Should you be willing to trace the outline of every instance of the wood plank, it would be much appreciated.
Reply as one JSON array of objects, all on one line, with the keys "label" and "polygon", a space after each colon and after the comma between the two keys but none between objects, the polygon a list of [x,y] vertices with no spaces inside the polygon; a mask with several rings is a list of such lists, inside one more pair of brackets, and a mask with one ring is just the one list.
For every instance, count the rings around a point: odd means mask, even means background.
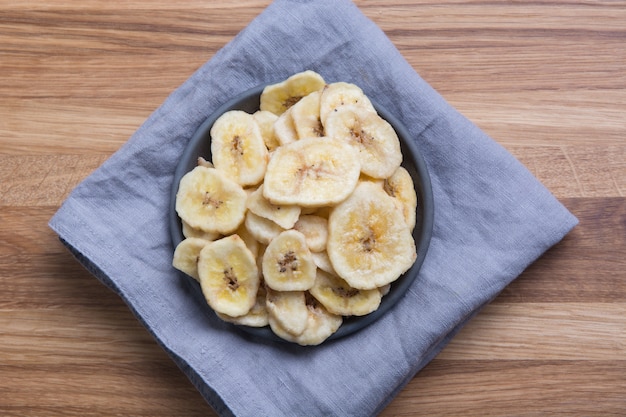
[{"label": "wood plank", "polygon": [[110,155],[106,154],[71,155],[60,154],[54,155],[0,155],[0,206],[34,207],[39,206],[59,206],[79,183],[101,165]]},{"label": "wood plank", "polygon": [[12,364],[0,363],[0,392],[2,396],[0,403],[0,414],[4,416],[101,416],[126,415],[151,417],[180,415],[181,416],[217,416],[177,367],[164,356],[131,362],[117,362],[115,357],[107,357],[108,348],[107,344],[100,344],[100,357],[110,360],[105,364],[91,365],[87,363],[63,364],[48,363]]},{"label": "wood plank", "polygon": [[[438,357],[442,360],[467,360],[478,359],[501,360],[543,360],[618,361],[626,359],[626,325],[622,319],[626,314],[626,302],[602,303],[585,302],[581,303],[537,303],[528,302],[515,304],[499,303],[489,305],[469,323]],[[577,348],[585,345],[585,349]]]},{"label": "wood plank", "polygon": [[581,222],[558,244],[549,250],[539,259],[531,265],[496,298],[495,303],[558,302],[624,302],[626,298],[626,282],[623,275],[626,270],[626,204],[625,198],[589,199],[567,198],[562,202]]},{"label": "wood plank", "polygon": [[622,416],[626,406],[626,361],[580,361],[496,360],[452,361],[436,359],[414,378],[408,385],[380,415],[381,417],[400,416],[506,416],[513,415],[522,417],[527,416]]},{"label": "wood plank", "polygon": [[[2,326],[3,348],[3,364],[43,364],[67,365],[82,364],[93,366],[105,366],[112,361],[117,364],[126,362],[130,363],[147,359],[157,360],[168,359],[159,348],[150,334],[140,324],[120,300],[117,305],[105,306],[92,302],[92,306],[64,306],[63,308],[29,309],[22,307],[18,309],[0,309],[0,322]],[[115,347],[108,351],[107,346]]]}]

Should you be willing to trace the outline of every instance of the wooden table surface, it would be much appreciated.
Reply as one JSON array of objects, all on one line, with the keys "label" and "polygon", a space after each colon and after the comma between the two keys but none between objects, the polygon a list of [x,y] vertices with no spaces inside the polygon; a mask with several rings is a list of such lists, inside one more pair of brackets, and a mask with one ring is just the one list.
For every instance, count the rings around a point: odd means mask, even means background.
[{"label": "wooden table surface", "polygon": [[[626,416],[626,1],[591,1],[361,0],[355,3],[386,32],[416,71],[458,109],[516,156],[581,220],[579,226],[529,268],[463,330],[444,351],[419,373],[385,410],[382,416],[509,415]],[[145,0],[0,1],[0,415],[39,416],[75,415],[212,416],[212,410],[119,298],[104,287],[71,257],[46,224],[70,190],[120,147],[167,96],[266,7],[269,1]]]}]

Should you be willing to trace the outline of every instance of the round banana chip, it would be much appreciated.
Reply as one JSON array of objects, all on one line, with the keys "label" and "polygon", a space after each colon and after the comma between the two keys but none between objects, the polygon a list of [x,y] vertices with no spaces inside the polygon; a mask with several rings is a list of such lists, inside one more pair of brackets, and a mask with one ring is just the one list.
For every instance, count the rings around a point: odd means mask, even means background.
[{"label": "round banana chip", "polygon": [[270,242],[265,251],[262,264],[262,271],[265,282],[268,287],[278,291],[304,291],[310,289],[313,285],[315,280],[316,266],[303,234],[293,229],[282,232]]},{"label": "round banana chip", "polygon": [[255,304],[253,306],[248,313],[237,317],[233,317],[222,313],[216,312],[216,315],[224,321],[243,326],[246,326],[258,328],[267,326],[269,323],[269,317],[268,310],[266,306],[266,292],[264,287],[262,284],[258,290]]},{"label": "round banana chip", "polygon": [[306,302],[308,309],[308,313],[306,326],[303,332],[295,338],[295,342],[304,346],[313,346],[321,344],[337,331],[343,322],[343,317],[329,312],[313,297],[307,293],[307,298]]},{"label": "round banana chip", "polygon": [[300,231],[305,237],[308,246],[311,252],[320,252],[326,250],[326,246],[328,234],[328,222],[326,218],[312,214],[308,215],[300,215],[293,227],[296,230]]},{"label": "round banana chip", "polygon": [[344,106],[354,106],[362,108],[375,113],[375,108],[367,96],[366,96],[361,88],[354,84],[345,82],[337,82],[326,85],[323,89],[320,98],[320,119],[325,129],[329,115]]},{"label": "round banana chip", "polygon": [[312,92],[321,90],[326,84],[321,75],[311,70],[307,70],[293,75],[281,82],[265,87],[260,97],[260,110],[269,111],[277,115],[283,114],[286,110],[290,108],[302,98]]},{"label": "round banana chip", "polygon": [[202,166],[198,166],[191,171],[184,175],[180,181],[176,199],[176,211],[182,220],[193,228],[212,233],[228,234],[234,231],[243,221],[245,216],[247,195],[240,185],[228,178],[215,168],[209,168]]},{"label": "round banana chip", "polygon": [[218,118],[211,129],[211,149],[213,166],[238,183],[243,186],[256,185],[262,181],[269,156],[268,151],[259,126],[253,115],[239,110],[233,110],[225,113]]},{"label": "round banana chip", "polygon": [[255,240],[261,244],[266,245],[268,244],[284,230],[281,226],[271,220],[257,215],[249,210],[246,214],[244,224],[246,229]]},{"label": "round banana chip", "polygon": [[388,178],[395,172],[402,162],[402,156],[399,139],[393,127],[376,113],[370,110],[354,106],[343,106],[328,115],[325,126],[326,133],[330,137],[343,139],[358,150],[358,156],[361,167],[361,172],[373,178]]},{"label": "round banana chip", "polygon": [[296,205],[276,205],[269,202],[263,195],[263,183],[256,190],[249,195],[247,202],[247,207],[252,213],[270,220],[274,222],[283,228],[288,229],[292,228],[299,219],[301,210],[301,207]]},{"label": "round banana chip", "polygon": [[360,290],[350,287],[350,285],[342,279],[318,269],[314,286],[310,290],[310,294],[314,297],[331,313],[343,316],[363,316],[376,310],[379,306],[381,301],[382,295],[378,288],[367,290]]},{"label": "round banana chip", "polygon": [[384,191],[394,199],[402,213],[409,228],[413,230],[416,224],[417,195],[415,190],[413,181],[409,173],[404,167],[400,166],[390,177],[384,180],[383,187]]},{"label": "round banana chip", "polygon": [[326,138],[307,138],[282,146],[275,151],[268,165],[265,177],[263,194],[271,203],[278,204],[297,205],[305,207],[312,207],[328,205],[333,205],[342,201],[350,194],[356,185],[360,172],[360,165],[358,161],[357,151],[347,143],[339,139]]},{"label": "round banana chip", "polygon": [[202,291],[208,304],[217,312],[233,317],[238,317],[248,314],[256,302],[260,281],[256,260],[241,238],[235,234],[207,244],[200,252],[198,264],[198,272]]},{"label": "round banana chip", "polygon": [[308,309],[306,305],[305,291],[277,291],[267,288],[266,291],[266,305],[268,313],[268,321],[272,329],[276,329],[283,330],[290,335],[295,337],[300,335],[306,328],[308,313]]},{"label": "round banana chip", "polygon": [[299,139],[297,131],[293,120],[291,107],[279,116],[275,123],[274,122],[273,131],[274,135],[280,146],[297,141]]},{"label": "round banana chip", "polygon": [[295,129],[299,138],[314,137],[320,137],[324,136],[324,128],[322,125],[320,118],[320,98],[321,94],[319,91],[315,91],[304,97],[291,108],[291,115]]},{"label": "round banana chip", "polygon": [[274,125],[278,118],[278,116],[268,111],[263,111],[259,110],[252,114],[255,120],[259,126],[261,133],[261,135],[269,152],[271,152],[277,148],[280,144],[275,134],[274,129]]},{"label": "round banana chip", "polygon": [[353,288],[366,290],[380,287],[392,282],[409,269],[416,259],[416,246],[410,231],[402,215],[392,200],[379,185],[366,181],[359,184],[349,198],[337,206],[332,212],[329,219],[329,233],[327,245],[327,253],[336,272],[342,278]]},{"label": "round banana chip", "polygon": [[177,245],[174,252],[172,264],[174,267],[190,276],[199,282],[198,265],[199,255],[201,250],[209,243],[209,241],[201,238],[193,237],[188,237]]},{"label": "round banana chip", "polygon": [[209,241],[215,240],[220,237],[220,234],[216,232],[208,232],[198,229],[193,228],[186,222],[183,220],[181,221],[182,229],[182,233],[185,238],[195,237],[196,238],[200,238]]}]

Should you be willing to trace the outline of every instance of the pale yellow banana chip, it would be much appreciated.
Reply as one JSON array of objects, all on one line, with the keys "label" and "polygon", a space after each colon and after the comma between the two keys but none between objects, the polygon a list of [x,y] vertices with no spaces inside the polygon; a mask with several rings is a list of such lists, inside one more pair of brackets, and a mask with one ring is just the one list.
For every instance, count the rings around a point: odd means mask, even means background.
[{"label": "pale yellow banana chip", "polygon": [[260,280],[255,258],[238,235],[233,234],[208,244],[201,250],[198,263],[198,270],[202,292],[209,305],[217,312],[233,317],[238,317],[247,314],[255,304],[260,283]]},{"label": "pale yellow banana chip", "polygon": [[214,165],[209,161],[204,158],[205,157],[200,156],[197,160],[197,165],[209,168],[214,168]]},{"label": "pale yellow banana chip", "polygon": [[303,332],[307,324],[308,310],[305,300],[305,295],[304,291],[277,291],[267,288],[266,305],[269,317],[268,320],[272,329],[278,327],[292,336],[298,336]]},{"label": "pale yellow banana chip", "polygon": [[315,91],[304,97],[291,108],[291,116],[298,138],[316,137],[320,137],[324,136],[324,128],[322,125],[320,118],[320,91]]},{"label": "pale yellow banana chip", "polygon": [[307,313],[304,330],[300,333],[296,335],[284,328],[279,321],[275,319],[270,315],[269,320],[270,326],[273,332],[282,339],[304,346],[313,346],[318,345],[325,341],[337,331],[343,322],[343,317],[330,313],[313,297],[309,294],[305,292]]},{"label": "pale yellow banana chip", "polygon": [[395,172],[402,162],[402,156],[399,138],[391,125],[377,114],[369,110],[353,106],[343,106],[330,114],[326,120],[325,129],[329,136],[342,139],[349,143],[357,149],[362,172],[370,177],[383,179],[389,177]]},{"label": "pale yellow banana chip", "polygon": [[278,118],[278,116],[268,111],[260,111],[260,110],[253,113],[253,117],[259,126],[261,133],[261,135],[269,152],[271,152],[277,148],[280,144],[274,132],[274,125]]},{"label": "pale yellow banana chip", "polygon": [[394,281],[410,268],[416,258],[416,247],[410,230],[391,197],[387,195],[379,185],[369,182],[361,182],[349,198],[334,208],[329,219],[329,234],[327,246],[327,252],[335,270],[351,287],[359,289],[372,289],[383,286]]},{"label": "pale yellow banana chip", "polygon": [[262,217],[255,214],[251,211],[247,211],[244,224],[249,233],[253,236],[255,240],[264,245],[268,244],[283,231],[285,230],[273,221]]},{"label": "pale yellow banana chip", "polygon": [[283,228],[288,229],[292,228],[300,216],[301,208],[295,205],[275,205],[268,201],[263,195],[263,185],[260,185],[259,188],[249,195],[247,202],[247,207],[252,213],[270,220],[274,222]]},{"label": "pale yellow banana chip", "polygon": [[354,84],[345,82],[335,82],[325,86],[321,93],[320,100],[320,119],[325,130],[328,116],[332,113],[344,106],[354,106],[362,108],[369,111],[375,112],[375,108],[367,96],[366,96],[361,88]]},{"label": "pale yellow banana chip", "polygon": [[181,178],[176,198],[176,211],[181,219],[194,229],[199,229],[205,232],[224,234],[232,233],[243,221],[245,216],[247,195],[240,185],[228,178],[216,169],[201,166],[197,166]]},{"label": "pale yellow banana chip", "polygon": [[262,272],[266,285],[272,289],[279,291],[303,291],[307,290],[313,286],[315,280],[316,266],[307,245],[303,234],[292,229],[282,232],[269,243],[264,254],[262,266]]},{"label": "pale yellow banana chip", "polygon": [[275,137],[278,142],[279,146],[294,142],[298,140],[298,134],[293,120],[291,107],[278,117],[276,121],[273,126],[273,132]]},{"label": "pale yellow banana chip", "polygon": [[391,284],[388,284],[378,288],[379,292],[381,293],[381,297],[383,297],[389,293],[391,289]]},{"label": "pale yellow banana chip", "polygon": [[310,92],[321,90],[325,85],[325,81],[321,75],[311,70],[307,70],[302,72],[294,74],[285,80],[265,87],[260,97],[260,110],[269,111],[279,116],[296,103],[303,97],[307,96]]},{"label": "pale yellow banana chip", "polygon": [[261,244],[250,232],[246,226],[245,222],[238,227],[238,229],[233,233],[238,235],[244,242],[246,246],[250,251],[255,258],[259,255],[261,249],[260,248]]},{"label": "pale yellow banana chip", "polygon": [[172,265],[177,269],[185,273],[199,282],[198,263],[200,252],[209,242],[208,240],[194,237],[190,237],[183,240],[176,246],[173,257]]},{"label": "pale yellow banana chip", "polygon": [[356,149],[347,143],[339,139],[325,138],[306,138],[278,148],[274,153],[268,165],[265,177],[263,195],[274,204],[298,205],[306,207],[332,205],[344,200],[353,190],[359,178],[360,166]]},{"label": "pale yellow banana chip", "polygon": [[301,215],[293,226],[294,229],[302,233],[305,237],[308,246],[311,252],[318,252],[325,251],[328,235],[328,222],[326,218],[314,215]]},{"label": "pale yellow banana chip", "polygon": [[300,335],[294,338],[294,341],[299,344],[305,346],[318,345],[325,341],[337,331],[343,322],[343,317],[329,312],[313,297],[307,293],[307,306],[309,310],[306,327]]},{"label": "pale yellow banana chip", "polygon": [[367,290],[360,290],[353,288],[344,280],[318,269],[314,286],[309,290],[310,294],[316,298],[330,313],[345,316],[362,316],[370,313],[378,309],[381,301],[381,293],[378,288]]},{"label": "pale yellow banana chip", "polygon": [[215,168],[223,172],[232,179],[243,186],[256,185],[263,180],[265,170],[269,157],[268,151],[259,126],[255,119],[252,115],[240,110],[233,110],[225,113],[216,120],[210,131],[212,160]]},{"label": "pale yellow banana chip", "polygon": [[414,229],[416,222],[417,196],[412,178],[406,169],[401,166],[396,170],[392,176],[384,180],[383,188],[387,194],[394,198],[403,214],[404,219],[411,230]]},{"label": "pale yellow banana chip", "polygon": [[238,317],[233,317],[222,313],[216,312],[216,315],[224,321],[239,325],[251,327],[263,327],[269,325],[268,312],[266,306],[266,293],[265,288],[261,285],[258,290],[255,304],[253,306],[248,313]]},{"label": "pale yellow banana chip", "polygon": [[328,219],[332,210],[333,206],[329,205],[326,206],[318,207],[313,208],[315,210],[306,214],[312,214],[323,218]]},{"label": "pale yellow banana chip", "polygon": [[326,272],[332,275],[337,275],[337,274],[333,267],[329,257],[326,250],[319,252],[312,252],[313,260],[318,269]]},{"label": "pale yellow banana chip", "polygon": [[192,228],[186,221],[181,221],[183,237],[187,238],[194,237],[203,239],[209,241],[215,240],[220,237],[220,234],[216,232],[207,232],[200,229]]}]

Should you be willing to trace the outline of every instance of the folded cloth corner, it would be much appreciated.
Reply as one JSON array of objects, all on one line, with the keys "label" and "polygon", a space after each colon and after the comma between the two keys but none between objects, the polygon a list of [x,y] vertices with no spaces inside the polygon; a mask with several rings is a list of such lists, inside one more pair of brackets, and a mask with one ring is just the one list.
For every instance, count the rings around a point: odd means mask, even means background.
[{"label": "folded cloth corner", "polygon": [[[446,345],[459,329],[546,250],[559,241],[577,224],[577,219],[508,152],[457,111],[417,74],[382,31],[349,0],[276,0],[177,89],[114,155],[73,190],[49,223],[65,245],[92,274],[119,295],[220,416],[372,416],[378,414],[411,379]],[[431,244],[420,273],[403,298],[385,316],[357,333],[314,347],[269,342],[238,331],[215,316],[171,264],[173,247],[168,227],[168,202],[175,168],[188,141],[204,119],[229,98],[257,85],[279,81],[306,68],[316,71],[328,81],[352,81],[405,124],[428,166],[434,195],[435,215]]]}]

